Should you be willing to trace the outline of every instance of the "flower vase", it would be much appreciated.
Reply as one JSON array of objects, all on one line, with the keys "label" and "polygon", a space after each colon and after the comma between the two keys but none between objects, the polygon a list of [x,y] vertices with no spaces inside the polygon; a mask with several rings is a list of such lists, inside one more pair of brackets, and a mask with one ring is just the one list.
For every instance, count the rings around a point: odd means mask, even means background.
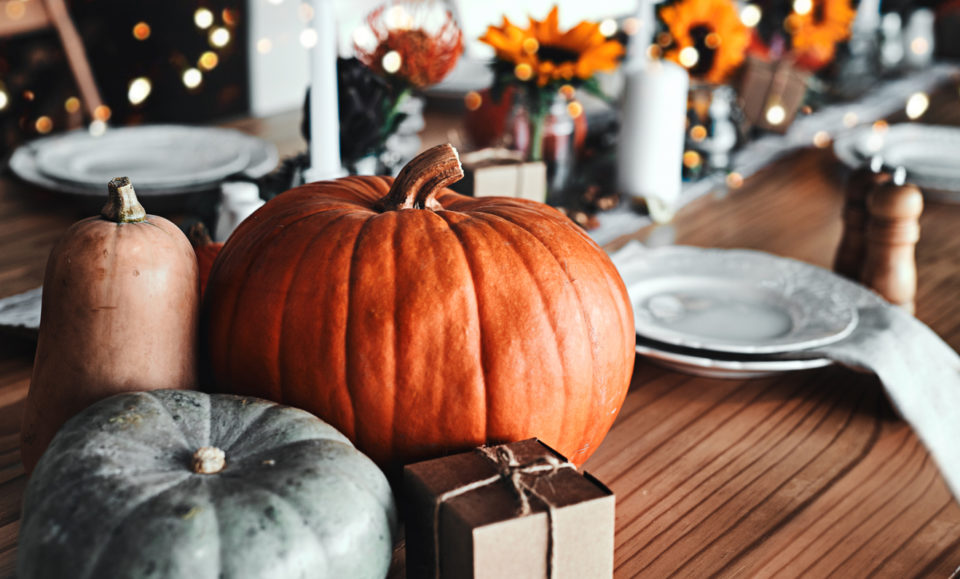
[{"label": "flower vase", "polygon": [[382,165],[383,173],[396,176],[400,169],[416,156],[420,151],[422,144],[419,134],[425,127],[425,120],[423,114],[424,100],[422,96],[406,93],[397,102],[395,113],[404,115],[393,133],[386,138],[383,151],[379,157]]},{"label": "flower vase", "polygon": [[541,147],[542,159],[546,165],[547,175],[548,203],[562,205],[573,172],[575,159],[574,150],[574,118],[569,114],[567,99],[558,93],[554,98],[545,114],[541,115],[539,130],[534,130],[533,142]]}]

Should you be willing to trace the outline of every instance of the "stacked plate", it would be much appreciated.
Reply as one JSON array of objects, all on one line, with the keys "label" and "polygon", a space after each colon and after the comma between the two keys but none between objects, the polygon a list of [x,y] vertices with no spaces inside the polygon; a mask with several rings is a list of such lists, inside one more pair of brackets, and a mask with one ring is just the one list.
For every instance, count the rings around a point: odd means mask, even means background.
[{"label": "stacked plate", "polygon": [[636,244],[620,251],[614,258],[624,280],[633,305],[637,338],[637,352],[662,365],[697,375],[731,378],[759,377],[781,372],[821,367],[833,363],[817,349],[846,338],[858,324],[857,307],[844,298],[845,292],[839,291],[837,280],[830,272],[805,263],[755,251],[668,247],[648,250]]},{"label": "stacked plate", "polygon": [[277,148],[269,142],[230,129],[175,125],[150,125],[110,129],[98,137],[83,129],[61,135],[39,139],[17,149],[10,159],[10,169],[23,180],[56,192],[85,197],[104,195],[107,181],[118,176],[129,176],[140,196],[172,196],[214,189],[223,181],[235,176],[258,178],[271,171],[278,162]]},{"label": "stacked plate", "polygon": [[906,168],[909,182],[916,185],[929,197],[943,202],[960,203],[960,127],[929,125],[913,123],[902,123],[884,127],[864,126],[838,137],[834,142],[834,151],[840,161],[852,169],[863,165],[874,156],[879,156],[887,166]]}]

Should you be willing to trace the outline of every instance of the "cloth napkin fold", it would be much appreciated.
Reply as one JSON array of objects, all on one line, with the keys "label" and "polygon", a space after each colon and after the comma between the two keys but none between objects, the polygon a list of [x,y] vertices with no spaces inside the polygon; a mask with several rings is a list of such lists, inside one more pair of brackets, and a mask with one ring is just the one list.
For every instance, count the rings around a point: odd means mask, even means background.
[{"label": "cloth napkin fold", "polygon": [[[835,343],[804,351],[825,357],[860,371],[871,371],[877,375],[891,400],[925,445],[937,464],[955,498],[960,500],[960,356],[927,326],[903,310],[890,304],[871,290],[824,269],[824,275],[830,276],[842,298],[856,305],[859,316],[858,324],[850,335]],[[647,249],[637,242],[632,242],[610,256],[615,265],[622,270],[633,260],[644,258],[644,254],[658,249]]]}]

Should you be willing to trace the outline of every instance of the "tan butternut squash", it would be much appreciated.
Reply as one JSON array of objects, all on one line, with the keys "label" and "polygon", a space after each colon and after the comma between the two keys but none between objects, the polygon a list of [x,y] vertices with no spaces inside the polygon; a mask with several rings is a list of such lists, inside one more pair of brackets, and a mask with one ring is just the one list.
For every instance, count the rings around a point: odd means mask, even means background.
[{"label": "tan butternut squash", "polygon": [[109,182],[109,198],[100,216],[83,219],[69,228],[51,252],[45,273],[38,346],[22,424],[21,454],[25,469],[30,472],[61,425],[68,419],[96,401],[121,392],[194,388],[197,380],[197,321],[199,302],[198,260],[186,236],[171,221],[144,212],[127,177],[120,177]]}]

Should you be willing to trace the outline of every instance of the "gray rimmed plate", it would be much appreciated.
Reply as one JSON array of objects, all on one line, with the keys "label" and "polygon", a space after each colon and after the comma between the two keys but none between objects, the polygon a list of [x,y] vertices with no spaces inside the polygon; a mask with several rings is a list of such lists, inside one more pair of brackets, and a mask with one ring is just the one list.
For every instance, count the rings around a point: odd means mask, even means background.
[{"label": "gray rimmed plate", "polygon": [[639,252],[625,263],[617,263],[633,304],[637,336],[671,345],[702,351],[738,354],[768,354],[794,352],[826,345],[842,339],[852,332],[858,321],[856,307],[837,289],[835,279],[825,270],[805,263],[760,252],[745,250],[706,249],[690,247],[667,247]]}]

